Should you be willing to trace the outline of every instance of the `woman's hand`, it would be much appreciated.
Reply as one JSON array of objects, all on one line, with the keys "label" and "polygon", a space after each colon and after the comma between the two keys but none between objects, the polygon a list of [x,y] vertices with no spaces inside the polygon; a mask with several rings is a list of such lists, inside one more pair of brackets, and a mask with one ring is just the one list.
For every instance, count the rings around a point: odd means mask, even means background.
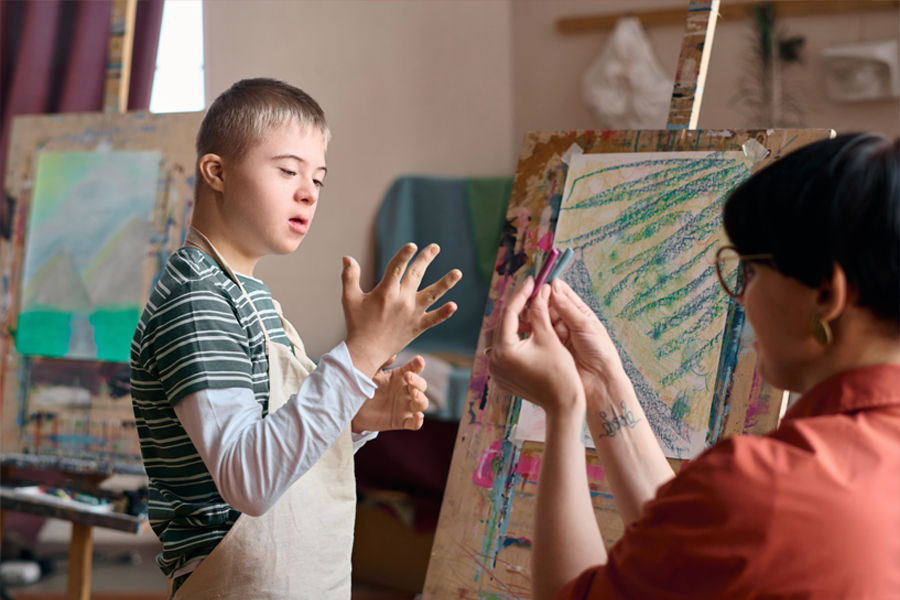
[{"label": "woman's hand", "polygon": [[622,393],[632,390],[632,385],[625,372],[617,349],[604,326],[590,308],[564,281],[557,279],[552,284],[552,295],[550,301],[550,310],[553,321],[553,326],[560,340],[571,353],[574,358],[580,378],[583,384],[588,402],[594,405],[605,406],[611,401],[620,397]]},{"label": "woman's hand", "polygon": [[402,429],[409,430],[419,430],[424,422],[424,411],[428,406],[428,401],[424,394],[427,387],[427,381],[418,375],[424,369],[425,361],[421,356],[417,356],[403,366],[389,370],[384,369],[394,362],[394,357],[383,365],[373,379],[377,386],[375,395],[364,403],[350,424],[354,432],[371,431],[381,431]]},{"label": "woman's hand", "polygon": [[[519,397],[527,399],[542,407],[550,418],[559,414],[570,414],[576,410],[582,417],[584,412],[584,392],[574,359],[562,344],[551,323],[548,302],[550,287],[544,287],[531,302],[527,317],[523,313],[535,283],[530,276],[508,301],[502,310],[499,327],[494,331],[492,345],[489,354],[489,368],[493,381],[505,390]],[[526,320],[524,329],[530,329],[530,335],[523,340],[519,334],[521,318]]]}]

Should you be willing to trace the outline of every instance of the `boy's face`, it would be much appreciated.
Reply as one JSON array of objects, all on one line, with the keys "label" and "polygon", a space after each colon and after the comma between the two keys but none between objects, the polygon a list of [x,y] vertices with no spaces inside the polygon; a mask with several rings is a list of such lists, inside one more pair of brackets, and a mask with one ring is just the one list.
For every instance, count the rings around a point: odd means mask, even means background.
[{"label": "boy's face", "polygon": [[273,130],[265,141],[253,147],[241,161],[224,160],[222,177],[224,182],[222,214],[235,238],[229,241],[248,259],[256,260],[270,254],[286,254],[295,251],[307,232],[313,219],[320,190],[326,174],[324,137],[316,130],[304,131],[297,123],[289,122]]}]

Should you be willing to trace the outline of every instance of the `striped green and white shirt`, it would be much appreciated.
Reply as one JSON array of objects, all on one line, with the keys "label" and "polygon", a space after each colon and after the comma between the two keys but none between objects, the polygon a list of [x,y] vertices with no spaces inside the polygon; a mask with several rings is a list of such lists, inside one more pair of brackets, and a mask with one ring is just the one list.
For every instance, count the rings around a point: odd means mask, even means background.
[{"label": "striped green and white shirt", "polygon": [[[133,404],[145,467],[150,479],[149,517],[154,530],[163,543],[164,549],[156,561],[168,577],[185,572],[210,553],[241,514],[223,498],[210,472],[175,411],[175,404],[208,391],[206,400],[218,398],[214,392],[247,390],[259,405],[256,424],[250,418],[240,427],[253,427],[268,413],[268,366],[265,353],[265,339],[255,312],[234,282],[202,250],[186,247],[173,254],[153,291],[133,338],[131,363]],[[344,346],[345,360],[329,358],[328,374],[314,373],[306,392],[297,394],[285,408],[283,423],[271,422],[272,427],[264,427],[264,435],[282,435],[288,450],[295,449],[290,461],[258,455],[255,448],[239,448],[239,454],[250,454],[262,458],[262,464],[280,464],[282,487],[292,484],[328,445],[310,453],[309,445],[294,442],[306,433],[308,439],[336,438],[368,396],[374,394],[374,384],[354,369]],[[274,342],[290,345],[276,312],[268,288],[259,280],[238,275]],[[305,419],[304,401],[307,406],[327,401],[335,413],[328,419],[336,430],[323,436],[323,425]],[[308,431],[285,431],[292,423],[301,423]],[[208,452],[210,440],[194,438]],[[285,462],[294,465],[294,472],[283,473]],[[197,434],[198,426],[193,424],[192,436]]]}]

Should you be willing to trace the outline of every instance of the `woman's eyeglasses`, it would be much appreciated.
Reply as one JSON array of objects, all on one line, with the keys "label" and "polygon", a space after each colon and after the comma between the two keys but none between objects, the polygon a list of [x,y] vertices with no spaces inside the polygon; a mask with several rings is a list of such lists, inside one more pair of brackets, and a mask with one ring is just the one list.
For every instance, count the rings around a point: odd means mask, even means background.
[{"label": "woman's eyeglasses", "polygon": [[733,298],[740,298],[744,291],[746,279],[746,263],[750,262],[765,261],[774,259],[774,254],[740,255],[734,246],[722,246],[716,253],[715,265],[719,282],[726,293]]}]

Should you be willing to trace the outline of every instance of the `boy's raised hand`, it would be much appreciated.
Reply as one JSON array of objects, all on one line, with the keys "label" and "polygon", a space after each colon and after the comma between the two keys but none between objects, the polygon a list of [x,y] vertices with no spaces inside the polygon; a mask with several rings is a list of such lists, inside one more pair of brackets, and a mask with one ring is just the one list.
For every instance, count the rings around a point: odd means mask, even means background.
[{"label": "boy's raised hand", "polygon": [[383,279],[370,293],[363,293],[359,285],[360,265],[352,258],[344,257],[342,278],[343,290],[342,303],[348,332],[346,343],[355,367],[369,377],[374,377],[384,363],[424,331],[450,317],[458,309],[453,301],[431,312],[426,311],[462,278],[460,270],[452,270],[438,281],[420,291],[419,286],[429,265],[441,250],[436,244],[429,245],[409,264],[416,252],[416,244],[406,244],[390,261]]},{"label": "boy's raised hand", "polygon": [[394,361],[390,359],[372,379],[378,386],[374,396],[363,404],[351,423],[353,431],[381,431],[402,429],[419,430],[424,422],[424,411],[428,406],[428,401],[424,394],[427,387],[427,381],[419,376],[426,364],[422,356],[417,356],[404,365],[390,370],[384,369]]}]

